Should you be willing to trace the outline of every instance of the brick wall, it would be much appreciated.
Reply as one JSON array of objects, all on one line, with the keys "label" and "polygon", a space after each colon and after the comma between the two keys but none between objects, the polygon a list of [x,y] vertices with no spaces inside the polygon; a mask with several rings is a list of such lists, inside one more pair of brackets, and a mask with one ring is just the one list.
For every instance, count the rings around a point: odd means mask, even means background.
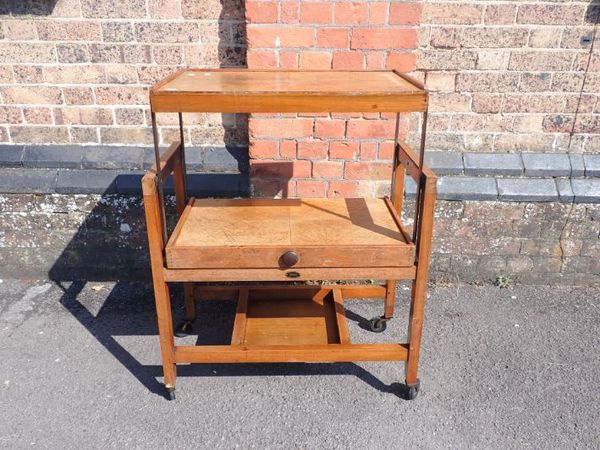
[{"label": "brick wall", "polygon": [[[418,27],[421,17],[421,4],[417,2],[364,1],[261,0],[246,2],[247,37],[247,64],[251,68],[326,69],[394,69],[411,73],[415,68]],[[381,195],[388,187],[395,121],[395,115],[369,113],[365,114],[350,114],[252,115],[249,125],[252,188],[257,196],[332,196]],[[401,134],[405,135],[409,127],[408,117],[402,117]]]},{"label": "brick wall", "polygon": [[594,28],[600,17],[600,3],[594,0],[524,1],[448,1],[424,0],[417,66],[426,76],[426,84],[432,92],[429,150],[461,150],[481,152],[547,152],[600,153],[600,46],[597,42],[593,52]]},{"label": "brick wall", "polygon": [[[0,143],[26,144],[37,143],[108,144],[149,145],[151,141],[148,110],[148,87],[177,68],[183,66],[224,67],[245,65],[245,33],[243,0],[137,0],[125,1],[103,0],[44,0],[38,1],[0,1]],[[238,123],[234,116],[217,114],[187,115],[186,120],[193,125],[186,129],[187,140],[195,144],[232,144],[247,145],[247,126],[244,116]],[[161,117],[161,133],[163,140],[171,140],[175,134],[174,117]]]}]

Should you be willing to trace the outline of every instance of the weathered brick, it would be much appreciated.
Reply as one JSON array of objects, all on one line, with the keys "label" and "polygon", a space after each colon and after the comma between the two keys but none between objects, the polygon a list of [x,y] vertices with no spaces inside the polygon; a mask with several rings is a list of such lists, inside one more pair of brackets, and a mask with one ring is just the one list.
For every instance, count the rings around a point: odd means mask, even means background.
[{"label": "weathered brick", "polygon": [[132,86],[112,86],[108,87],[94,87],[97,103],[101,105],[146,105],[148,102],[148,94],[146,89]]},{"label": "weathered brick", "polygon": [[89,51],[87,45],[83,44],[57,44],[56,48],[58,63],[84,63],[90,61],[90,56]]},{"label": "weathered brick", "polygon": [[330,181],[329,184],[327,194],[328,197],[334,197],[351,198],[357,196],[357,183],[353,181]]},{"label": "weathered brick", "polygon": [[106,42],[129,42],[133,41],[134,37],[133,27],[131,23],[119,22],[104,22],[101,24],[102,30],[102,40]]},{"label": "weathered brick", "polygon": [[529,33],[528,29],[524,28],[465,28],[462,33],[460,42],[462,46],[467,48],[471,47],[492,48],[496,47],[501,48],[521,47],[527,44]]},{"label": "weathered brick", "polygon": [[433,2],[423,4],[423,18],[424,22],[434,24],[460,24],[464,25],[481,23],[484,8],[482,5],[470,4],[458,4],[442,2]]},{"label": "weathered brick", "polygon": [[84,84],[88,83],[93,84],[105,82],[105,72],[102,66],[63,66],[52,66],[43,68],[43,77],[46,83],[57,84]]},{"label": "weathered brick", "polygon": [[49,41],[89,41],[100,40],[102,35],[100,24],[96,22],[86,21],[37,21],[35,25],[40,40]]},{"label": "weathered brick", "polygon": [[65,143],[69,142],[69,133],[67,127],[57,126],[10,126],[9,130],[12,141],[16,143],[32,144],[57,143]]},{"label": "weathered brick", "polygon": [[456,85],[458,91],[477,92],[493,92],[495,93],[516,91],[519,86],[519,74],[505,73],[492,73],[482,72],[480,73],[461,73],[457,74]]},{"label": "weathered brick", "polygon": [[23,115],[26,123],[33,124],[53,124],[53,119],[52,113],[50,108],[42,107],[24,107],[23,110]]},{"label": "weathered brick", "polygon": [[509,69],[513,70],[534,71],[559,71],[570,70],[574,57],[573,52],[559,52],[537,51],[516,51],[511,54]]},{"label": "weathered brick", "polygon": [[62,98],[61,91],[58,87],[42,86],[14,86],[8,87],[0,88],[0,92],[4,98],[4,102],[10,104],[62,104]]},{"label": "weathered brick", "polygon": [[18,43],[12,42],[8,43],[4,42],[0,42],[0,63],[52,63],[56,61],[56,54],[54,45],[49,43]]},{"label": "weathered brick", "polygon": [[344,177],[350,180],[386,180],[390,178],[391,174],[391,168],[389,164],[385,163],[361,162],[357,162],[347,161],[345,165]]},{"label": "weathered brick", "polygon": [[83,16],[93,18],[142,18],[146,16],[146,0],[132,0],[124,3],[124,2],[113,0],[81,0],[81,5]]},{"label": "weathered brick", "polygon": [[6,35],[5,37],[10,40],[33,40],[37,39],[37,30],[34,21],[28,20],[9,20],[4,22],[4,27]]},{"label": "weathered brick", "polygon": [[172,43],[185,43],[194,42],[199,39],[199,30],[197,24],[188,22],[174,23],[163,23],[141,22],[135,24],[135,35],[137,40],[141,42]]},{"label": "weathered brick", "polygon": [[484,23],[492,25],[509,25],[514,23],[516,18],[517,8],[517,4],[492,4],[486,6],[484,16]]},{"label": "weathered brick", "polygon": [[180,0],[148,0],[148,11],[150,16],[154,18],[169,19],[174,19],[182,17],[181,8],[181,4]]},{"label": "weathered brick", "polygon": [[557,24],[573,25],[582,24],[585,12],[585,8],[583,5],[573,4],[562,5],[558,4],[546,4],[542,5],[530,4],[519,5],[517,19],[517,23],[550,25]]}]

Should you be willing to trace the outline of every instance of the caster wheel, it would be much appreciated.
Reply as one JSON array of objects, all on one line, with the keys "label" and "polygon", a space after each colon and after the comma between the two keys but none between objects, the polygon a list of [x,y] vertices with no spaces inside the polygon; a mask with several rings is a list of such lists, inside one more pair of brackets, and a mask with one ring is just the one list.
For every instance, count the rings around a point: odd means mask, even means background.
[{"label": "caster wheel", "polygon": [[374,317],[376,318],[372,318],[369,322],[369,329],[374,332],[376,333],[380,333],[386,330],[387,326],[387,321],[385,318],[379,317]]},{"label": "caster wheel", "polygon": [[172,389],[168,388],[166,389],[167,393],[167,399],[171,401],[175,400],[176,399],[175,390],[176,389]]},{"label": "caster wheel", "polygon": [[417,396],[419,391],[420,385],[419,381],[417,381],[417,383],[413,385],[406,385],[405,395],[405,399],[408,400],[414,400]]},{"label": "caster wheel", "polygon": [[188,320],[186,320],[178,326],[175,332],[175,336],[180,337],[186,337],[190,335],[193,331],[193,325],[194,321]]}]

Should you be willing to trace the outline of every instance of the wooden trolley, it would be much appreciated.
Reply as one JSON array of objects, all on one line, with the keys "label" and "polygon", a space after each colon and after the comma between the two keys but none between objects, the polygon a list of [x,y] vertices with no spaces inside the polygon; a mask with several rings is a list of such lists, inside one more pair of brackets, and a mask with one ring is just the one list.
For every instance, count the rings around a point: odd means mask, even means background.
[{"label": "wooden trolley", "polygon": [[[165,385],[169,398],[174,398],[177,363],[406,361],[404,395],[411,400],[417,395],[419,383],[417,375],[429,265],[437,177],[423,164],[428,95],[421,83],[403,74],[392,71],[255,71],[243,69],[187,70],[177,72],[152,88],[150,94],[156,163],[144,176],[142,182]],[[397,113],[392,179],[391,198],[371,199],[196,199],[187,197],[182,112],[261,113],[380,112]],[[170,282],[183,282],[187,320],[179,328],[184,334],[196,317],[196,296],[236,293],[237,311],[230,345],[181,346],[175,344],[169,287]],[[393,317],[397,280],[412,280],[408,343],[388,344],[351,344],[344,309],[344,298],[383,298],[385,303],[384,314],[370,321],[372,331],[383,331],[387,320]],[[418,156],[398,138],[399,113],[422,112],[421,144]],[[172,144],[161,156],[156,121],[156,113],[179,113],[180,141]],[[400,219],[406,175],[416,182],[415,220],[412,233],[408,232]],[[168,237],[162,186],[172,173],[174,178],[177,221],[174,231]],[[387,280],[383,285],[335,285],[249,284],[243,282],[281,282],[315,280],[366,280],[371,279]],[[213,287],[204,286],[196,293],[194,282],[234,282],[239,284]]]}]

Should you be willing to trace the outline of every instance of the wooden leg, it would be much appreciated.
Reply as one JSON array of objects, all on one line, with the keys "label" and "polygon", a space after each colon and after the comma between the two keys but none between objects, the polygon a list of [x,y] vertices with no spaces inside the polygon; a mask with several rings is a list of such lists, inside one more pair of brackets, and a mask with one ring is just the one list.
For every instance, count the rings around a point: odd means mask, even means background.
[{"label": "wooden leg", "polygon": [[154,290],[159,332],[160,347],[163,362],[164,380],[165,385],[168,390],[174,390],[176,379],[175,348],[171,304],[169,290],[167,283],[155,279],[160,277],[154,277]]},{"label": "wooden leg", "polygon": [[394,310],[396,291],[396,280],[387,280],[386,285],[385,307],[384,312],[384,317],[387,319],[391,319],[394,314]]},{"label": "wooden leg", "polygon": [[186,282],[184,285],[184,297],[185,303],[186,319],[189,321],[194,321],[196,318],[196,307],[194,293],[194,283],[190,282]]},{"label": "wooden leg", "polygon": [[409,318],[409,329],[408,333],[409,341],[409,347],[408,358],[406,364],[406,383],[408,386],[417,384],[417,378],[421,338],[423,325],[424,311],[427,282],[427,276],[417,277],[413,282],[411,297],[411,302]]}]

